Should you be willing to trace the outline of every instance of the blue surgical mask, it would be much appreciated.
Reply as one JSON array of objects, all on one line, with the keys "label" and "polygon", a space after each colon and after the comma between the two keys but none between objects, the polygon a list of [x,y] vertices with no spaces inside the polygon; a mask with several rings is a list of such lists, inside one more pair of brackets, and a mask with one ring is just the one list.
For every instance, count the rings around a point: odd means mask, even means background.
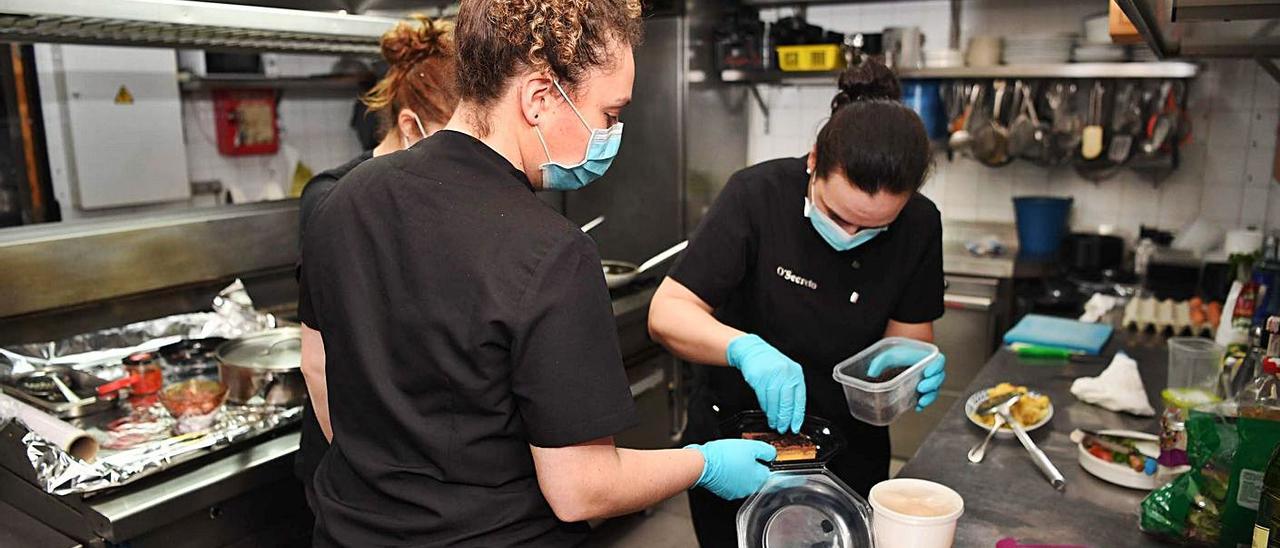
[{"label": "blue surgical mask", "polygon": [[834,221],[815,206],[807,195],[805,201],[804,215],[810,219],[811,223],[820,236],[834,249],[838,251],[848,251],[866,243],[878,235],[888,230],[888,227],[868,228],[861,229],[854,234],[850,234],[843,229]]},{"label": "blue surgical mask", "polygon": [[557,81],[552,81],[582,123],[591,133],[584,159],[580,163],[568,166],[553,161],[545,140],[538,126],[534,127],[549,161],[541,166],[543,181],[543,187],[548,190],[576,190],[582,188],[600,178],[608,169],[619,151],[624,124],[618,123],[607,129],[592,129]]}]

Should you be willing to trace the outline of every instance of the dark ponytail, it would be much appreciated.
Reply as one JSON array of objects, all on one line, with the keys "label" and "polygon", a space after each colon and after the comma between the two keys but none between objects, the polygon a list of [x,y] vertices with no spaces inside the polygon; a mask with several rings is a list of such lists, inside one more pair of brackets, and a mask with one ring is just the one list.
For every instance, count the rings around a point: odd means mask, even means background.
[{"label": "dark ponytail", "polygon": [[893,72],[882,64],[870,60],[841,73],[839,81],[840,90],[832,101],[833,113],[819,133],[815,147],[817,176],[824,178],[839,173],[864,192],[875,194],[882,190],[895,194],[916,192],[923,184],[930,170],[932,158],[928,136],[918,115],[900,102],[902,87]]}]

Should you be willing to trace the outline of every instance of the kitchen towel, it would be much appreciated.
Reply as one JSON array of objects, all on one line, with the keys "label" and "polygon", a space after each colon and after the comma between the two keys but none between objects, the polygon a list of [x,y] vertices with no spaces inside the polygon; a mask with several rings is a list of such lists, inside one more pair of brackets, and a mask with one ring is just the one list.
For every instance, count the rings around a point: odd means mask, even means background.
[{"label": "kitchen towel", "polygon": [[1141,416],[1155,416],[1155,411],[1148,400],[1142,380],[1137,368],[1137,362],[1123,352],[1118,352],[1109,366],[1096,377],[1078,377],[1073,383],[1070,390],[1072,394],[1082,401],[1100,406],[1112,411],[1123,412]]}]

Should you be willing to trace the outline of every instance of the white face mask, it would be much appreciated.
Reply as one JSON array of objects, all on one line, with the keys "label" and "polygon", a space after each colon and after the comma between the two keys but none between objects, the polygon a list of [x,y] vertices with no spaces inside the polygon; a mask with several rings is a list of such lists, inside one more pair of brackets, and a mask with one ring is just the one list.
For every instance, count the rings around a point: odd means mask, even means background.
[{"label": "white face mask", "polygon": [[427,133],[423,124],[417,114],[410,110],[410,115],[413,117],[422,137],[411,142],[410,142],[408,137],[402,133],[401,135],[402,139],[403,148],[407,149],[420,140],[426,138]]}]

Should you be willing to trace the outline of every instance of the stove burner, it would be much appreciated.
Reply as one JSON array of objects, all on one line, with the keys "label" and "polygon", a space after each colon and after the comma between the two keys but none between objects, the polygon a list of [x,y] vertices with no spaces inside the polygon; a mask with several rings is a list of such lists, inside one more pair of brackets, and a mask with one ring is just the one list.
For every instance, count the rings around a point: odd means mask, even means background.
[{"label": "stove burner", "polygon": [[15,385],[20,389],[34,396],[50,400],[62,401],[64,400],[54,380],[56,374],[66,385],[71,385],[70,376],[62,373],[54,373],[46,371],[38,371],[16,380]]}]

